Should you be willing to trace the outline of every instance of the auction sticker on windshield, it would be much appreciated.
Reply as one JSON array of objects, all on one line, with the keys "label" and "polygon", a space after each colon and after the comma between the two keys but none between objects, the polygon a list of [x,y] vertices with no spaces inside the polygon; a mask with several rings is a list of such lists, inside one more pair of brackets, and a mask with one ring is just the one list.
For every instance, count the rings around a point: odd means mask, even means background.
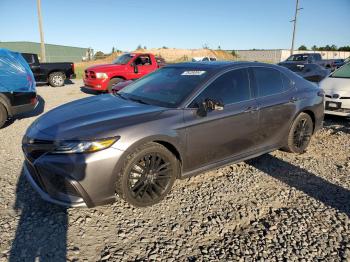
[{"label": "auction sticker on windshield", "polygon": [[202,75],[206,73],[206,71],[185,71],[180,75],[187,76],[197,76]]}]

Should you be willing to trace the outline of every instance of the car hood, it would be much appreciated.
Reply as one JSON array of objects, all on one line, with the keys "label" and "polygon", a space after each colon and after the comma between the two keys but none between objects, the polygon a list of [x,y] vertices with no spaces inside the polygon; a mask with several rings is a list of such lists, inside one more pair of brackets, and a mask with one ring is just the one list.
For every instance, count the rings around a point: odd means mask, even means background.
[{"label": "car hood", "polygon": [[92,71],[97,72],[109,72],[113,71],[120,70],[124,69],[126,65],[112,64],[104,64],[100,65],[92,66],[86,69]]},{"label": "car hood", "polygon": [[342,78],[337,78],[327,77],[327,78],[320,82],[320,86],[324,91],[325,89],[325,93],[329,95],[338,94],[341,96],[343,96],[350,97],[350,79]]},{"label": "car hood", "polygon": [[116,136],[119,128],[151,120],[157,118],[166,108],[142,104],[123,99],[110,94],[106,94],[87,98],[74,101],[58,107],[45,114],[35,121],[28,129],[26,135],[31,138],[46,140],[83,140],[98,139]]}]

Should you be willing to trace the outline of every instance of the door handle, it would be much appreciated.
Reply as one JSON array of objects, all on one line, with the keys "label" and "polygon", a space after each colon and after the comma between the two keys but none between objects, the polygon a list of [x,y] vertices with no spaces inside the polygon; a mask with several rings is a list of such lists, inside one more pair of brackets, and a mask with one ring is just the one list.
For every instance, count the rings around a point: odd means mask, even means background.
[{"label": "door handle", "polygon": [[258,111],[258,107],[256,106],[251,106],[247,107],[244,111],[246,113],[250,112],[251,113]]}]

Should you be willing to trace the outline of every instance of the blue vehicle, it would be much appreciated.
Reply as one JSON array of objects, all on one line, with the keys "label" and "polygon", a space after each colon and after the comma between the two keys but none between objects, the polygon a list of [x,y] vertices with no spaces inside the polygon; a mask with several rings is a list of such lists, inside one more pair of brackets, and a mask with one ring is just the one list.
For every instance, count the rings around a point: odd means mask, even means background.
[{"label": "blue vehicle", "polygon": [[3,127],[7,120],[19,114],[33,110],[38,103],[38,100],[36,92],[36,85],[33,74],[29,66],[20,53],[15,52],[5,49],[0,49],[0,128]]}]

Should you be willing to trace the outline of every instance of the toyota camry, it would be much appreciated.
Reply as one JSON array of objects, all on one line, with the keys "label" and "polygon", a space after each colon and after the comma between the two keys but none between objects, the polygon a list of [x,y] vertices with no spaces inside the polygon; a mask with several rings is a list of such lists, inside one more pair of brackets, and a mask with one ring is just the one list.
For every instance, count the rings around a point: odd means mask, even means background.
[{"label": "toyota camry", "polygon": [[248,159],[279,149],[295,153],[303,153],[308,146],[313,134],[321,127],[324,113],[324,95],[321,89],[287,69],[279,66],[253,62],[195,62],[167,66],[132,83],[116,93],[90,97],[68,103],[52,110],[34,121],[27,131],[23,139],[23,150],[25,155],[24,174],[32,185],[45,200],[58,204],[73,207],[90,207],[111,203],[118,199],[122,199],[137,207],[143,207],[155,204],[164,199],[171,189],[176,179],[187,178],[205,171]]}]

